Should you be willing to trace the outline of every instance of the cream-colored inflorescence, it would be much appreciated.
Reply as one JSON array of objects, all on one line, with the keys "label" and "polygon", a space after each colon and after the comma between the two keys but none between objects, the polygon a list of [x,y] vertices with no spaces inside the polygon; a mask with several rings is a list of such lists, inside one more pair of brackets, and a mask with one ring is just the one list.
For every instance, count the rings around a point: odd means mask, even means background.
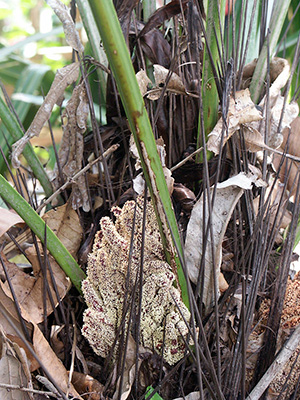
[{"label": "cream-colored inflorescence", "polygon": [[[82,288],[88,308],[85,312],[82,332],[96,353],[103,357],[107,357],[111,349],[116,343],[116,336],[124,316],[124,299],[131,296],[136,285],[135,310],[139,310],[139,302],[140,294],[138,290],[141,259],[143,222],[143,199],[139,197],[137,203],[130,201],[126,202],[122,209],[115,206],[112,210],[116,218],[115,224],[109,217],[102,218],[100,222],[101,229],[96,235],[93,250],[89,257],[87,275],[87,279],[83,281]],[[164,259],[164,254],[153,206],[147,202],[142,277],[142,295],[140,319],[140,345],[162,354],[162,348],[164,359],[171,365],[177,362],[184,356],[185,348],[183,337],[187,336],[188,330],[186,324],[190,318],[190,313],[181,300],[180,293],[173,285],[175,277],[169,265]],[[132,250],[130,247],[132,232],[134,232]],[[128,312],[125,321],[125,329],[128,323]]]}]

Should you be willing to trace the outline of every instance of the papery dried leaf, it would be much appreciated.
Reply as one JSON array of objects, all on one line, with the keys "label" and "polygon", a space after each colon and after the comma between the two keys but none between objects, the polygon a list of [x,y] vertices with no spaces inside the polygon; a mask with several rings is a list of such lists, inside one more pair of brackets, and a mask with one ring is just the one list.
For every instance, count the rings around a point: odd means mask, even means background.
[{"label": "papery dried leaf", "polygon": [[156,88],[152,89],[147,96],[150,100],[158,100],[161,95],[162,90],[161,86],[165,85],[166,82],[169,75],[171,76],[169,80],[167,85],[167,89],[171,90],[178,94],[186,94],[185,87],[180,77],[174,72],[170,74],[170,71],[162,66],[155,63],[154,68],[154,73]]},{"label": "papery dried leaf", "polygon": [[140,71],[136,73],[136,77],[142,96],[144,97],[148,90],[148,86],[153,84],[152,83],[151,81],[148,77],[145,71],[141,69]]},{"label": "papery dried leaf", "polygon": [[[282,132],[283,128],[290,127],[291,122],[299,115],[299,107],[296,102],[286,103],[285,106],[283,118],[281,122],[281,130],[279,131],[278,129],[285,100],[281,94],[281,90],[286,84],[290,75],[290,67],[288,61],[284,59],[275,57],[272,60],[270,64],[270,72],[272,83],[268,95],[268,103],[270,107],[268,126],[268,146],[277,149],[281,144],[283,139]],[[265,132],[266,128],[266,122],[264,119],[261,123],[255,122],[251,123],[251,127],[257,129],[261,132]],[[265,105],[267,98],[265,94],[259,105],[264,112],[266,108]]]},{"label": "papery dried leaf", "polygon": [[[271,111],[271,120],[269,126],[269,146],[273,148],[278,148],[281,144],[283,140],[282,130],[290,127],[291,123],[299,114],[299,107],[296,102],[292,102],[285,105],[285,107],[282,121],[281,122],[281,129],[278,133],[278,128],[284,104],[284,97],[279,95]],[[265,128],[263,125],[261,129]]]},{"label": "papery dried leaf", "polygon": [[3,208],[0,207],[0,237],[13,226],[16,225],[20,224],[24,224],[24,222],[22,218],[17,214],[13,211]]},{"label": "papery dried leaf", "polygon": [[64,31],[66,41],[73,49],[77,51],[82,55],[84,48],[82,44],[78,33],[76,29],[75,24],[66,5],[59,0],[46,0],[46,2],[53,10],[62,23]]},{"label": "papery dried leaf", "polygon": [[19,140],[13,145],[12,163],[15,168],[18,168],[20,165],[19,157],[23,150],[27,142],[33,137],[39,135],[45,122],[49,119],[54,105],[62,102],[63,95],[66,88],[71,84],[77,80],[79,75],[79,61],[59,69],[56,74],[55,78],[47,95],[42,105],[39,109],[35,117],[30,126],[23,137]]},{"label": "papery dried leaf", "polygon": [[185,93],[185,88],[183,83],[180,77],[175,73],[174,72],[170,73],[170,71],[162,66],[157,64],[156,64],[152,67],[154,67],[154,72],[155,82],[157,86],[164,85],[166,82],[168,75],[171,74],[167,87],[170,89],[176,90],[176,91]]},{"label": "papery dried leaf", "polygon": [[245,145],[247,150],[251,152],[256,152],[266,148],[263,137],[259,131],[257,129],[248,127],[249,126],[245,125],[243,130]]},{"label": "papery dried leaf", "polygon": [[36,324],[33,324],[34,328],[33,337],[33,347],[36,354],[43,362],[43,364],[47,370],[64,393],[69,393],[79,399],[83,400],[81,396],[77,392],[72,384],[68,385],[69,378],[68,373],[61,361],[57,357],[42,333]]},{"label": "papery dried leaf", "polygon": [[[86,130],[86,126],[89,109],[87,96],[84,81],[74,89],[72,96],[67,105],[63,113],[63,137],[59,152],[59,161],[66,179],[71,178],[82,169],[83,155],[83,134]],[[77,181],[72,180],[72,207],[75,209],[82,207],[84,211],[88,212],[90,209],[89,197],[85,177],[84,175],[80,175],[76,180]]]},{"label": "papery dried leaf", "polygon": [[[26,310],[27,314],[26,319],[31,322],[39,323],[44,320],[44,312],[42,299],[44,282],[44,276],[40,268],[39,258],[34,247],[30,247],[25,251],[32,264],[34,276],[25,273],[13,263],[5,261],[11,281],[13,285],[15,293],[22,310]],[[59,207],[55,210],[51,210],[42,217],[71,254],[75,257],[80,245],[82,237],[82,230],[77,213],[67,204],[63,206]],[[57,263],[49,254],[48,258],[56,284],[60,299],[64,298],[70,286],[70,281],[64,272]],[[47,268],[47,280],[51,294],[56,306],[58,302],[49,271]],[[47,295],[46,302],[47,310],[46,315],[52,314],[53,310],[49,297]],[[7,282],[3,285],[3,289],[8,296],[11,297],[11,293]],[[42,262],[44,258],[43,253],[43,247],[39,244]]]},{"label": "papery dried leaf", "polygon": [[[25,350],[29,362],[30,372],[35,370],[40,366],[35,359],[29,351],[27,347],[21,339],[17,336],[15,331],[9,323],[5,318],[0,318],[2,327],[6,335],[11,341],[16,343]],[[0,301],[1,307],[3,307],[9,315],[12,320],[17,328],[22,332],[22,326],[19,320],[19,318],[14,302],[10,297],[6,295],[3,289],[2,283],[0,286]],[[30,319],[25,309],[24,311],[23,309],[22,316],[27,320],[23,320],[30,337],[33,330],[32,325],[28,322]]]},{"label": "papery dried leaf", "polygon": [[180,13],[186,9],[187,4],[189,0],[172,0],[171,2],[155,11],[149,19],[142,31],[140,32],[139,37],[143,36],[152,29],[157,28],[161,26],[165,20],[171,19],[174,16]]},{"label": "papery dried leaf", "polygon": [[[291,129],[286,128],[283,132],[283,142],[280,149],[283,153],[288,143],[287,151],[293,155],[300,157],[300,117],[297,117],[291,124]],[[297,178],[299,175],[299,163],[292,160],[288,160],[286,159],[278,172],[279,172],[279,177],[281,182],[285,182],[287,178],[287,188],[293,196],[296,192],[297,182]],[[273,163],[277,171],[281,163],[282,156],[274,154],[273,159]]]},{"label": "papery dried leaf", "polygon": [[245,65],[245,66],[242,73],[242,89],[244,89],[249,88],[253,74],[255,70],[257,64],[257,60],[259,59],[256,58],[249,63]]},{"label": "papery dried leaf", "polygon": [[[205,315],[210,311],[214,303],[214,290],[213,269],[214,267],[218,289],[217,298],[220,293],[220,280],[222,285],[222,291],[226,286],[222,277],[220,279],[220,268],[222,260],[222,242],[231,216],[238,201],[243,194],[245,189],[251,188],[252,184],[252,179],[247,177],[242,173],[237,175],[222,183],[220,189],[218,183],[213,207],[212,214],[210,215],[213,233],[213,238],[208,234],[205,256],[204,267],[204,278],[202,298],[205,306]],[[185,247],[185,255],[187,271],[192,282],[196,284],[198,280],[199,272],[203,249],[203,224],[207,226],[209,214],[203,215],[203,201],[208,201],[207,194],[202,194],[200,198],[194,206],[187,228]],[[214,258],[212,255],[212,241],[214,246],[213,248]]]},{"label": "papery dried leaf", "polygon": [[[277,97],[280,93],[281,90],[286,84],[290,75],[290,68],[289,63],[286,59],[275,57],[270,61],[270,77],[272,83],[268,94],[270,103],[272,108],[273,102]],[[266,97],[261,101],[260,105],[261,107],[265,103]]]},{"label": "papery dried leaf", "polygon": [[[232,96],[230,99],[228,114],[226,120],[228,128],[228,131],[225,130],[223,142],[223,146],[236,131],[240,128],[241,124],[248,124],[254,121],[259,121],[262,119],[262,115],[255,106],[251,99],[249,90],[247,89],[235,93],[235,100]],[[212,151],[216,154],[219,154],[222,135],[223,125],[223,120],[224,119],[220,118],[212,132],[209,135],[207,146],[208,150]]]}]

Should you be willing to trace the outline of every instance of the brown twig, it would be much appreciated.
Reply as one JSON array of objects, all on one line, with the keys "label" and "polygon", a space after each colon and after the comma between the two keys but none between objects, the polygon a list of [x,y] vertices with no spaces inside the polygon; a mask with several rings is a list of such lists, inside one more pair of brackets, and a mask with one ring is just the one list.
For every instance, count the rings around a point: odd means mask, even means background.
[{"label": "brown twig", "polygon": [[37,213],[39,213],[45,206],[51,202],[64,190],[73,182],[79,177],[87,171],[94,165],[102,160],[103,160],[103,158],[107,157],[115,151],[116,151],[119,146],[119,144],[114,144],[108,149],[100,156],[96,159],[88,164],[82,169],[73,176],[74,177],[69,177],[65,183],[59,188],[42,204],[36,209]]}]

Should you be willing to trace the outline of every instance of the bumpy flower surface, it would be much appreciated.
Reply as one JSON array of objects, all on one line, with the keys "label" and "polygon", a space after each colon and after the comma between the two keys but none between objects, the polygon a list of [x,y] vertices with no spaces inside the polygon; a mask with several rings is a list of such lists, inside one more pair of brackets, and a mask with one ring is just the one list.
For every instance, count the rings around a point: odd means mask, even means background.
[{"label": "bumpy flower surface", "polygon": [[[101,229],[96,235],[93,250],[89,257],[87,275],[87,279],[83,281],[82,288],[88,308],[85,312],[82,332],[96,353],[103,357],[107,357],[113,346],[117,347],[116,340],[120,326],[124,318],[124,299],[130,297],[134,290],[135,285],[139,280],[141,269],[141,257],[143,230],[143,199],[139,198],[137,202],[131,201],[126,202],[122,209],[115,206],[112,210],[116,218],[115,223],[108,217],[102,218],[100,222]],[[175,277],[168,263],[164,261],[164,254],[154,210],[151,204],[147,202],[143,257],[142,280],[142,294],[140,320],[140,345],[155,351],[159,354],[163,354],[165,360],[172,365],[178,361],[184,356],[185,346],[183,338],[187,336],[188,330],[184,320],[189,321],[191,315],[181,300],[179,291],[173,285]],[[139,307],[140,292],[136,289],[136,295],[133,300],[138,311]],[[128,314],[122,327],[128,326],[129,320]],[[133,246],[129,245],[133,236]]]}]

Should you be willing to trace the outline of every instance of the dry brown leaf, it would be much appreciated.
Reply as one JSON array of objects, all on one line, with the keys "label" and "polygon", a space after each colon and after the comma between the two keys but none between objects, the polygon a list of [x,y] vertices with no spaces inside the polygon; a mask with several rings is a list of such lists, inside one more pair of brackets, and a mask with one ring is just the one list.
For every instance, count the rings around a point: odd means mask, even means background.
[{"label": "dry brown leaf", "polygon": [[46,0],[47,3],[53,10],[62,23],[65,35],[66,42],[75,50],[79,52],[81,57],[84,50],[84,48],[80,40],[79,35],[76,29],[75,24],[66,5],[59,0]]},{"label": "dry brown leaf", "polygon": [[267,148],[267,147],[264,142],[263,136],[261,134],[258,130],[247,125],[242,126],[244,127],[243,131],[245,144],[247,150],[251,152],[256,152],[261,150]]},{"label": "dry brown leaf", "polygon": [[[32,265],[34,276],[25,273],[14,264],[7,261],[5,262],[16,296],[23,312],[25,309],[27,313],[26,319],[30,322],[41,323],[44,319],[44,312],[42,299],[43,295],[44,277],[40,267],[39,259],[34,247],[30,247],[25,251]],[[72,255],[75,257],[80,245],[82,235],[82,231],[77,214],[67,203],[55,210],[51,210],[43,216],[44,220]],[[65,273],[56,262],[53,257],[49,255],[48,258],[59,295],[61,300],[65,296],[70,286],[70,282]],[[49,287],[55,306],[59,303],[53,285],[49,270],[47,268],[47,280]],[[46,315],[52,314],[53,308],[48,295],[46,301],[47,310]],[[7,296],[12,297],[7,281],[2,287]],[[42,260],[44,260],[43,253],[43,247],[39,244]]]},{"label": "dry brown leaf", "polygon": [[[2,385],[8,384],[9,385],[15,385],[19,387],[28,387],[28,381],[24,372],[22,364],[19,359],[14,349],[13,345],[6,337],[3,331],[0,334],[0,347],[1,351],[0,358],[0,381]],[[0,387],[0,396],[1,400],[26,400],[33,399],[32,395],[20,390],[9,390],[4,387]],[[22,357],[26,357],[24,353]]]},{"label": "dry brown leaf", "polygon": [[[262,118],[260,111],[258,111],[251,99],[249,89],[236,92],[235,99],[231,96],[230,99],[228,114],[226,120],[228,128],[228,131],[225,130],[223,141],[223,146],[235,132],[239,129],[242,124],[248,124],[254,121],[260,121]],[[220,150],[220,146],[222,137],[223,124],[223,120],[224,119],[220,118],[212,132],[209,135],[207,145],[208,150],[212,151],[216,154],[219,154]]]},{"label": "dry brown leaf", "polygon": [[17,214],[14,211],[10,210],[0,207],[0,237],[8,230],[13,226],[19,224],[24,224],[24,222],[22,218]]},{"label": "dry brown leaf", "polygon": [[68,203],[62,206],[52,210],[44,214],[43,218],[46,223],[71,254],[75,258],[80,245],[82,239],[83,231],[79,219],[78,214],[72,209]]},{"label": "dry brown leaf", "polygon": [[[22,331],[22,327],[19,321],[19,319],[18,315],[16,311],[15,305],[13,301],[10,297],[7,296],[3,290],[1,284],[0,287],[0,301],[1,305],[9,314],[14,323],[19,329],[21,331]],[[0,323],[4,330],[6,334],[9,334],[13,336],[16,334],[14,330],[5,318],[1,315],[0,316]],[[32,331],[32,325],[26,322],[25,322],[28,331],[30,335]],[[28,315],[25,311],[22,315],[25,320],[27,320]]]},{"label": "dry brown leaf", "polygon": [[[12,342],[16,343],[25,350],[26,355],[29,362],[30,372],[35,370],[40,366],[35,359],[29,351],[27,347],[24,343],[16,334],[14,330],[6,319],[0,314],[0,323],[6,335]],[[1,306],[5,309],[16,326],[22,332],[22,327],[19,321],[18,315],[16,311],[15,305],[12,299],[7,296],[3,290],[0,284],[0,302]],[[23,309],[22,315],[28,332],[31,337],[33,329],[31,324],[27,322],[29,318],[28,314]]]},{"label": "dry brown leaf", "polygon": [[[156,86],[164,85],[166,82],[170,71],[161,65],[156,64],[152,67],[154,67],[154,75]],[[167,85],[168,89],[172,89],[176,91],[185,93],[185,87],[181,79],[176,73],[172,72],[169,80]]]},{"label": "dry brown leaf", "polygon": [[103,385],[98,381],[89,375],[81,373],[74,371],[72,375],[72,383],[77,391],[83,395],[86,393],[88,395],[83,397],[89,400],[100,400],[104,389]]},{"label": "dry brown leaf", "polygon": [[51,348],[49,344],[36,324],[33,324],[34,328],[33,337],[33,348],[36,354],[43,363],[44,366],[62,390],[66,393],[68,392],[75,397],[78,396],[78,399],[83,399],[77,392],[72,384],[71,384],[69,388],[68,383],[69,379],[67,371],[62,363],[55,354]]},{"label": "dry brown leaf", "polygon": [[[17,298],[23,314],[26,310],[26,315],[23,316],[30,322],[41,323],[44,319],[44,312],[42,299],[43,295],[44,280],[43,275],[39,268],[38,272],[37,270],[39,263],[36,256],[29,255],[32,250],[28,249],[28,257],[34,266],[36,261],[35,271],[36,269],[35,276],[32,276],[24,272],[13,263],[6,261],[6,267]],[[64,272],[51,256],[49,259],[54,277],[61,300],[69,290],[70,283]],[[52,284],[49,271],[47,271],[47,279],[50,290],[55,306],[59,303],[58,302],[55,291]],[[3,290],[7,296],[12,297],[8,282],[2,283],[1,284]],[[53,311],[52,305],[47,295],[46,304],[47,310],[45,315],[50,315]]]},{"label": "dry brown leaf", "polygon": [[25,135],[13,145],[12,164],[17,169],[20,165],[19,157],[28,141],[33,137],[39,135],[45,123],[50,117],[53,108],[55,104],[61,104],[63,99],[64,92],[67,87],[78,79],[80,62],[76,62],[59,69],[56,74],[55,78],[47,95],[42,105],[39,109]]}]

